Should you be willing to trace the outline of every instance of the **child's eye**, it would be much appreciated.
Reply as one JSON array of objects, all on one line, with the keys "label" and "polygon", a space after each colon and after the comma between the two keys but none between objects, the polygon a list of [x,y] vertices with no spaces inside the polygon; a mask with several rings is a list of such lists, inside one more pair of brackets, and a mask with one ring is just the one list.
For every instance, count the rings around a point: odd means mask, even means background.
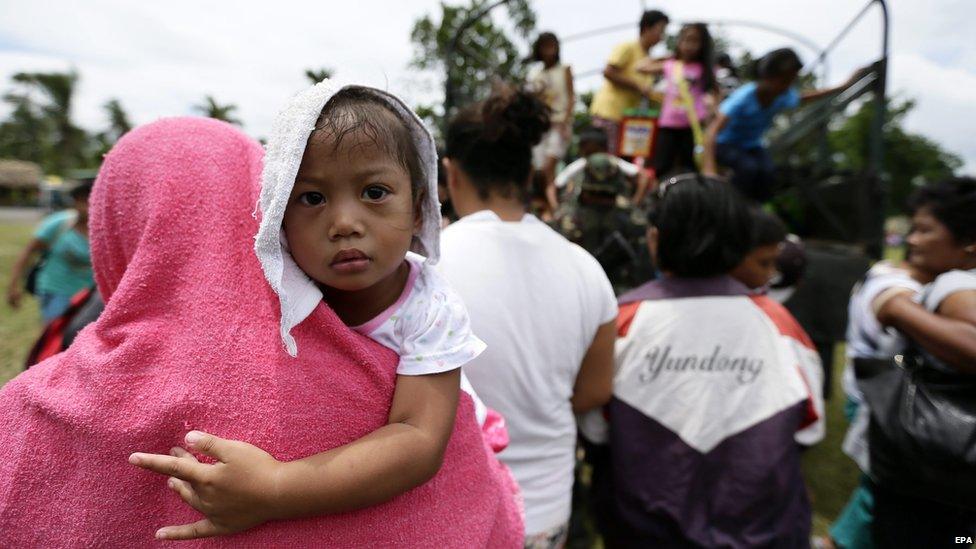
[{"label": "child's eye", "polygon": [[321,193],[315,192],[305,192],[300,195],[299,198],[300,203],[307,206],[317,206],[322,204],[326,201],[324,197]]},{"label": "child's eye", "polygon": [[380,186],[375,185],[371,185],[364,189],[362,196],[366,199],[374,201],[378,201],[381,200],[391,193],[388,190]]}]

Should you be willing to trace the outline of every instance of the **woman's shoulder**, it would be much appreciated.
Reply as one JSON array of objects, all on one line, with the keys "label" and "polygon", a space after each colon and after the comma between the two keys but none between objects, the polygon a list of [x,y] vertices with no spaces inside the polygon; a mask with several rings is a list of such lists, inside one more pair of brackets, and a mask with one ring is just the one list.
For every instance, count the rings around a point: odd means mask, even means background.
[{"label": "woman's shoulder", "polygon": [[951,295],[957,292],[970,290],[976,290],[976,270],[950,270],[940,275],[925,288],[923,302],[924,306],[931,311],[937,310],[942,302]]}]

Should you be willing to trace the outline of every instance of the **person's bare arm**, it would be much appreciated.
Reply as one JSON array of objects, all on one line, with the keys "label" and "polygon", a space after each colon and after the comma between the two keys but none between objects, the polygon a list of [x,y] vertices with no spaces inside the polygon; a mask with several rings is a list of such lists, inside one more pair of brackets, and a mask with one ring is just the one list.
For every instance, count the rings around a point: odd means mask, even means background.
[{"label": "person's bare arm", "polygon": [[292,462],[280,462],[259,448],[243,442],[222,439],[203,433],[189,433],[186,440],[189,447],[218,460],[214,465],[203,464],[181,449],[173,449],[171,456],[137,453],[130,456],[130,462],[146,469],[172,477],[169,484],[187,503],[205,515],[205,519],[192,524],[162,528],[156,535],[162,539],[191,539],[238,532],[270,520],[295,518],[349,511],[384,502],[428,481],[440,469],[445,449],[453,429],[458,400],[460,369],[448,372],[421,376],[399,376],[387,425],[347,445]]},{"label": "person's bare arm", "polygon": [[609,81],[618,86],[638,93],[646,97],[652,97],[653,91],[651,86],[641,83],[625,75],[622,69],[609,63],[604,69],[603,76]]},{"label": "person's bare arm", "polygon": [[[568,131],[572,127],[574,118],[575,102],[576,101],[573,75],[571,67],[567,66],[565,70],[565,74],[567,97],[568,98],[564,120]],[[567,132],[566,139],[569,135]]]},{"label": "person's bare arm", "polygon": [[655,76],[661,75],[664,71],[664,65],[668,58],[650,58],[648,57],[637,62],[635,66],[635,70],[644,74]]},{"label": "person's bare arm", "polygon": [[716,159],[716,150],[717,136],[728,123],[729,119],[727,116],[719,111],[706,130],[703,146],[703,162],[702,171],[703,175],[713,177],[718,176],[718,165]]},{"label": "person's bare arm", "polygon": [[642,169],[636,174],[636,185],[635,192],[632,198],[633,207],[639,207],[647,193],[650,186],[650,176],[646,170]]},{"label": "person's bare arm", "polygon": [[616,322],[612,321],[600,326],[590,346],[585,355],[574,385],[574,391],[571,400],[574,413],[582,413],[608,403],[612,395],[612,386],[614,370],[614,348],[616,337]]},{"label": "person's bare arm", "polygon": [[943,301],[937,314],[930,312],[910,298],[910,293],[903,293],[889,299],[877,312],[877,318],[882,324],[895,327],[932,355],[962,372],[976,373],[976,291],[960,291],[952,294]]},{"label": "person's bare arm", "polygon": [[861,77],[868,68],[866,67],[857,70],[843,83],[836,86],[820,89],[803,91],[800,95],[800,104],[805,105],[818,100],[835,94],[852,84]]},{"label": "person's bare arm", "polygon": [[35,254],[41,252],[48,247],[41,239],[33,238],[22,251],[12,267],[10,280],[7,293],[7,301],[10,306],[14,308],[18,308],[23,295],[23,289],[21,285],[21,280],[24,275],[27,266],[30,262]]}]

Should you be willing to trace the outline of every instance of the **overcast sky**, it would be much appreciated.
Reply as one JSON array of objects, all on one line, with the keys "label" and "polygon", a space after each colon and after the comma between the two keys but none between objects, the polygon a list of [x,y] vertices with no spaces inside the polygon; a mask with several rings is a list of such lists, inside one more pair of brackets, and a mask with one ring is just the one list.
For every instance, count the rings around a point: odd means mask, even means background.
[{"label": "overcast sky", "polygon": [[[237,104],[246,131],[255,136],[267,136],[274,113],[290,95],[306,85],[303,69],[329,66],[346,78],[388,88],[414,103],[435,97],[440,88],[435,76],[407,68],[412,52],[408,34],[416,17],[439,11],[436,0],[334,2],[285,0],[273,2],[186,1],[150,2],[39,0],[0,0],[0,90],[8,89],[9,76],[17,72],[77,69],[82,77],[74,108],[76,121],[93,131],[108,124],[101,106],[110,98],[119,98],[136,124],[167,116],[194,114],[192,107],[210,93],[220,102]],[[907,121],[910,129],[928,136],[965,159],[965,172],[976,174],[976,47],[973,0],[892,0],[890,95],[916,98],[918,105]],[[563,58],[579,73],[601,68],[613,44],[636,36],[636,22],[642,6],[665,10],[674,20],[755,21],[785,28],[823,46],[865,5],[859,0],[744,0],[717,2],[704,0],[634,1],[536,0],[539,28],[564,36],[632,21],[635,28],[563,43]],[[840,46],[830,63],[829,83],[841,82],[853,69],[879,57],[880,15],[872,12]],[[805,60],[815,54],[785,37],[742,26],[721,26],[715,32],[756,53],[785,45],[794,46]],[[578,80],[580,90],[600,86],[599,75]]]}]

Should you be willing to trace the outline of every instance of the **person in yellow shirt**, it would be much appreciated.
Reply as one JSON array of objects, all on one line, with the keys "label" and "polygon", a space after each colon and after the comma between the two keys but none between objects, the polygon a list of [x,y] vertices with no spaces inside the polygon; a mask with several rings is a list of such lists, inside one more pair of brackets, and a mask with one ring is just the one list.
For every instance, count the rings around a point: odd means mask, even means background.
[{"label": "person in yellow shirt", "polygon": [[605,79],[602,88],[595,94],[590,110],[593,125],[602,129],[607,133],[609,150],[616,155],[620,121],[625,111],[639,106],[643,97],[653,97],[652,78],[635,70],[639,62],[648,57],[649,50],[662,39],[669,20],[667,15],[657,10],[644,11],[639,24],[639,36],[637,40],[619,44],[613,49],[603,73]]}]

